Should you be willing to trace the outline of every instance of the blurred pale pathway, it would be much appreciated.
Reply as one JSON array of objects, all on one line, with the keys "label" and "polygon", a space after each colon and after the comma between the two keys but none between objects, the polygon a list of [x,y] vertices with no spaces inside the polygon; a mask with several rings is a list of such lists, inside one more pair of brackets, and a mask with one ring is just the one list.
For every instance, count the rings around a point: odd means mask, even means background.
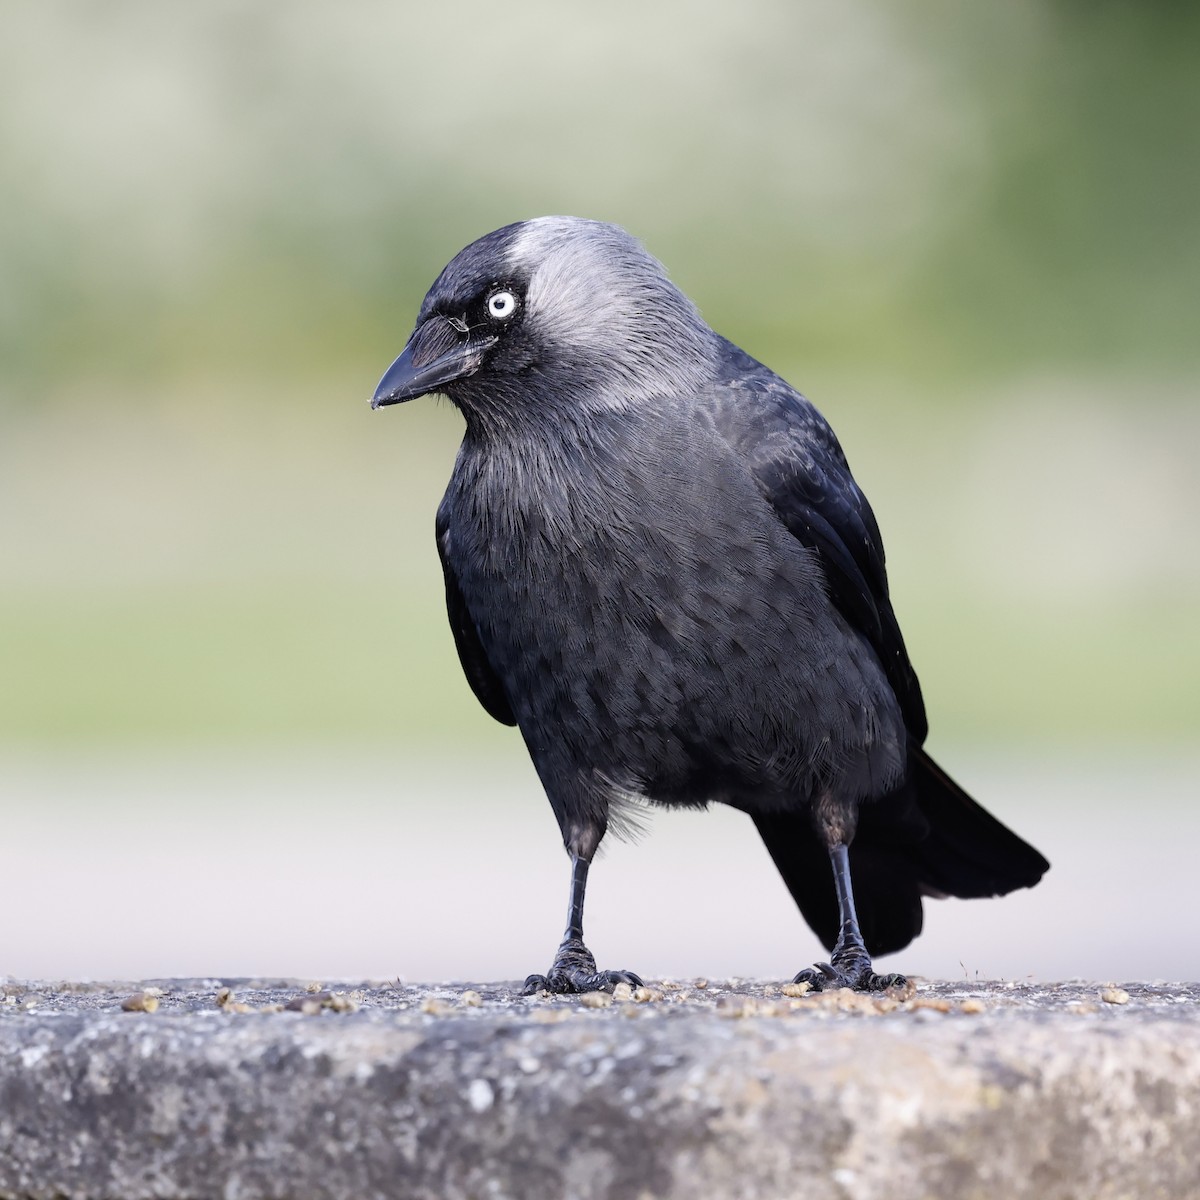
[{"label": "blurred pale pathway", "polygon": [[[553,820],[536,780],[516,744],[491,767],[478,760],[388,757],[375,751],[257,753],[253,756],[151,753],[0,757],[1,852],[0,975],[40,978],[291,975],[305,978],[510,979],[544,967],[559,935],[566,866]],[[947,754],[947,765],[994,811],[1045,852],[1054,866],[1041,887],[1000,900],[927,902],[924,936],[888,965],[938,978],[1200,979],[1200,942],[1191,926],[1200,901],[1194,858],[1200,839],[1200,760],[1000,760]],[[610,840],[593,875],[587,926],[599,958],[649,975],[783,978],[811,960],[817,948],[743,815],[718,808],[706,813],[653,814],[636,846]]]}]

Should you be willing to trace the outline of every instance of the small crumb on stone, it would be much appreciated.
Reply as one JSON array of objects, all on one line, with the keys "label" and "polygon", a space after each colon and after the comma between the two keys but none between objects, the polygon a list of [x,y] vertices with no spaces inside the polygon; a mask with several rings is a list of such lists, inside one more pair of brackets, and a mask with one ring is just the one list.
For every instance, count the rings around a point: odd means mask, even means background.
[{"label": "small crumb on stone", "polygon": [[936,997],[918,997],[909,1001],[907,1005],[909,1011],[929,1010],[941,1013],[949,1013],[953,1007],[951,1001]]},{"label": "small crumb on stone", "polygon": [[609,993],[598,991],[584,993],[579,996],[579,1002],[583,1007],[596,1009],[611,1006],[613,1002],[613,996]]},{"label": "small crumb on stone", "polygon": [[216,993],[215,1000],[218,1007],[224,1008],[232,1001],[233,993],[231,988],[227,986],[222,986]]},{"label": "small crumb on stone", "polygon": [[705,978],[699,978],[694,981],[694,986],[700,990],[706,990],[709,986],[709,981]]},{"label": "small crumb on stone", "polygon": [[1105,1003],[1117,1005],[1123,1005],[1129,1002],[1130,998],[1129,994],[1126,990],[1115,987],[1108,987],[1101,990],[1100,997]]},{"label": "small crumb on stone", "polygon": [[652,987],[643,986],[634,990],[632,996],[633,1000],[638,1003],[659,1002],[664,999],[664,995],[662,991]]},{"label": "small crumb on stone", "polygon": [[323,991],[323,984],[318,981],[311,981],[306,986],[305,990],[309,993],[319,993]]},{"label": "small crumb on stone", "polygon": [[122,1010],[128,1012],[135,1012],[154,1013],[160,1005],[158,997],[145,991],[140,991],[121,999],[120,1006]]},{"label": "small crumb on stone", "polygon": [[459,1005],[463,1007],[481,1007],[483,1002],[482,995],[477,991],[469,989],[461,994],[458,1001]]},{"label": "small crumb on stone", "polygon": [[529,1075],[535,1074],[539,1070],[541,1065],[539,1060],[535,1057],[527,1055],[520,1058],[517,1065],[522,1072]]},{"label": "small crumb on stone", "polygon": [[886,1003],[886,997],[856,991],[844,987],[831,991],[819,993],[819,1003],[825,1007],[841,1012],[865,1015],[876,1015],[888,1009],[878,1007],[882,1003]]},{"label": "small crumb on stone", "polygon": [[625,982],[619,982],[613,987],[612,998],[614,1002],[622,1003],[626,1003],[632,1000],[634,994],[632,986]]},{"label": "small crumb on stone", "polygon": [[983,1013],[986,1009],[986,1005],[980,1000],[976,998],[969,998],[962,1001],[960,1005],[960,1011],[965,1014],[978,1014]]},{"label": "small crumb on stone", "polygon": [[452,1011],[451,1006],[441,999],[431,995],[424,997],[420,1005],[420,1011],[428,1015],[435,1016],[442,1016],[446,1015]]},{"label": "small crumb on stone", "polygon": [[811,984],[806,981],[798,983],[790,983],[782,985],[780,990],[784,996],[791,997],[800,997],[805,995],[811,991]]},{"label": "small crumb on stone", "polygon": [[470,1083],[467,1093],[468,1102],[473,1111],[477,1113],[483,1113],[492,1107],[495,1095],[492,1086],[486,1079],[475,1079]]}]

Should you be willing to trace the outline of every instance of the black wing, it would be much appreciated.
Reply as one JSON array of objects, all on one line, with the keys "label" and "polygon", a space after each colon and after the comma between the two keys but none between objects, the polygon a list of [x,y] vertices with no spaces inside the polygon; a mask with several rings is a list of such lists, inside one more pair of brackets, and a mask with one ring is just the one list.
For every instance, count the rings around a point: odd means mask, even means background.
[{"label": "black wing", "polygon": [[498,722],[511,726],[516,724],[516,719],[506,696],[500,679],[489,662],[475,626],[466,606],[458,581],[450,564],[447,550],[448,522],[443,509],[439,507],[436,524],[436,539],[445,581],[448,617],[460,661],[469,685],[485,710]]},{"label": "black wing", "polygon": [[848,623],[873,647],[899,702],[910,737],[920,745],[928,732],[922,695],[889,598],[882,539],[870,505],[855,482],[835,434],[814,406],[777,376],[729,343],[729,374],[716,420],[722,433],[742,453],[763,493],[788,531],[818,555],[831,600]]}]

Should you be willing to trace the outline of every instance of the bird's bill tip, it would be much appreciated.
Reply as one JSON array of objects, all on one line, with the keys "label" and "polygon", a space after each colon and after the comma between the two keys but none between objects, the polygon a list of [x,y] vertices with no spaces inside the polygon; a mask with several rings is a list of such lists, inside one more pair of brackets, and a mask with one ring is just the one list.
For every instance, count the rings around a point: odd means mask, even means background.
[{"label": "bird's bill tip", "polygon": [[372,410],[399,403],[415,398],[424,393],[420,390],[423,372],[416,368],[412,361],[412,341],[391,365],[380,380],[370,402]]}]

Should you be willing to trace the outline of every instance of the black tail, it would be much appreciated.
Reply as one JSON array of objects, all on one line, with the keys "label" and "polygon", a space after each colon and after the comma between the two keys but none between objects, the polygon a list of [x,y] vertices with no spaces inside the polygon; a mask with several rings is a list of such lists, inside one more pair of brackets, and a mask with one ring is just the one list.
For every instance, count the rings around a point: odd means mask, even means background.
[{"label": "black tail", "polygon": [[[857,832],[849,853],[856,909],[867,949],[873,955],[889,953],[906,947],[922,930],[922,897],[926,895],[972,898],[1000,895],[1036,884],[1050,865],[1044,857],[977,804],[921,749],[910,744],[908,780],[900,790],[861,807]],[[814,833],[808,812],[754,815],[755,824],[803,916],[827,948],[832,949],[840,927],[829,856]]]}]

